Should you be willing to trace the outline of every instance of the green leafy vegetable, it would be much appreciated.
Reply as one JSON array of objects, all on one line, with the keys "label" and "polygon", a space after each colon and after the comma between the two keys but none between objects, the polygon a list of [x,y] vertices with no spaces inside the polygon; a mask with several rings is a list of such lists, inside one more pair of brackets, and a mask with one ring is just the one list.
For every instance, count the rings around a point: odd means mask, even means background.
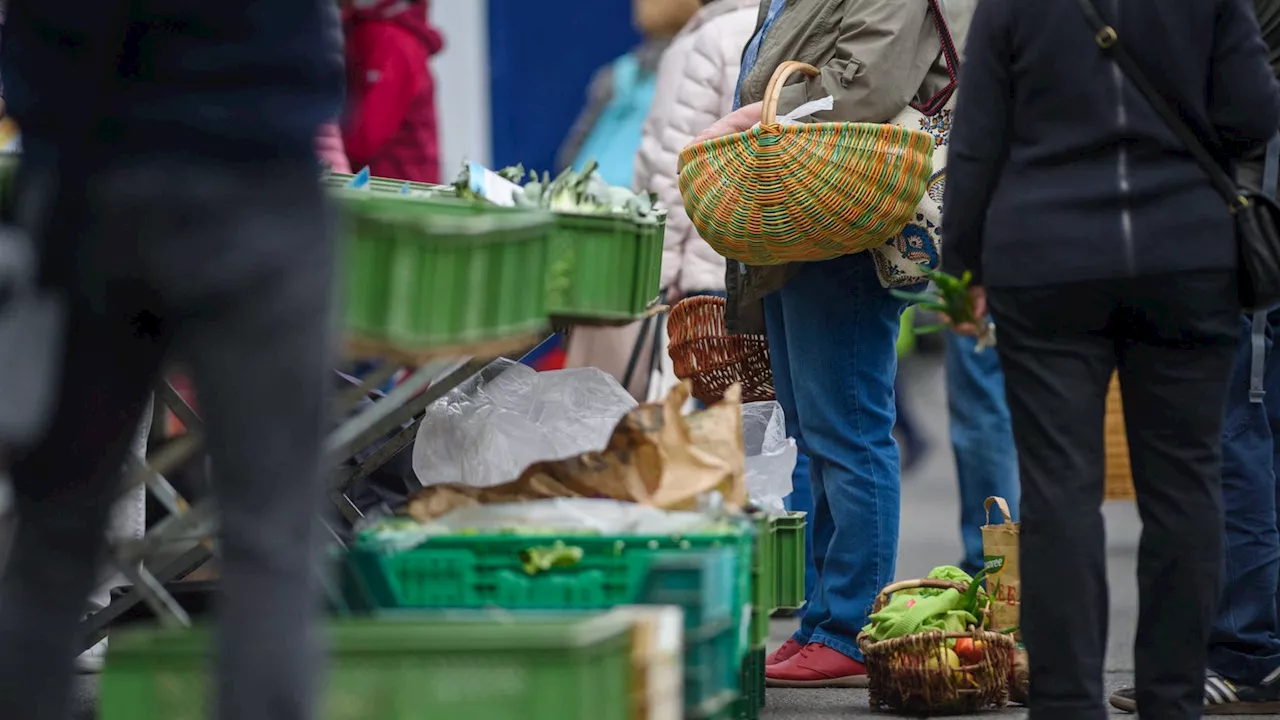
[{"label": "green leafy vegetable", "polygon": [[[972,324],[980,328],[977,348],[979,352],[995,343],[995,326],[986,318],[975,318],[973,301],[969,291],[973,275],[966,271],[962,277],[958,278],[944,272],[929,270],[926,275],[936,289],[925,292],[915,293],[898,290],[889,291],[894,297],[916,305],[925,310],[946,315],[953,324]],[[914,329],[915,334],[925,334],[941,331],[949,326],[945,324],[938,324]]]}]

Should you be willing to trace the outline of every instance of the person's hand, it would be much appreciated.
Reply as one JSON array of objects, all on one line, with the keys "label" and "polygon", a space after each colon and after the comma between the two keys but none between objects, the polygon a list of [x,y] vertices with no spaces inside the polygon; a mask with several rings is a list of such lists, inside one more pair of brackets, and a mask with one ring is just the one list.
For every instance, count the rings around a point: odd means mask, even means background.
[{"label": "person's hand", "polygon": [[981,286],[972,286],[967,290],[972,304],[973,316],[978,322],[953,323],[952,319],[943,315],[942,320],[949,325],[956,334],[977,337],[986,332],[987,300],[985,288]]},{"label": "person's hand", "polygon": [[698,135],[690,144],[695,144],[715,138],[746,131],[761,121],[762,103],[757,102],[742,107],[717,121]]}]

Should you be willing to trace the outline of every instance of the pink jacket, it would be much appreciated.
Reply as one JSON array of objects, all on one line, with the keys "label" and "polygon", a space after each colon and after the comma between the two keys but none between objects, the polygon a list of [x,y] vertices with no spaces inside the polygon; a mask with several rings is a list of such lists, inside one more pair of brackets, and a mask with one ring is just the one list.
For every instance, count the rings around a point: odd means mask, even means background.
[{"label": "pink jacket", "polygon": [[344,147],[340,127],[335,123],[324,124],[320,128],[315,141],[315,149],[318,156],[321,160],[327,163],[332,171],[338,173],[348,173],[352,172]]}]

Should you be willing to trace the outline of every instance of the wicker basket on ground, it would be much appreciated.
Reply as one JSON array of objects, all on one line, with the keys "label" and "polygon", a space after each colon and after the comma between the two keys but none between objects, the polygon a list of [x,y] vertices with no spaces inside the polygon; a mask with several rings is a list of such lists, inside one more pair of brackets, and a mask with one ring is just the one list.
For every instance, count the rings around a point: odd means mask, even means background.
[{"label": "wicker basket on ground", "polygon": [[1133,483],[1120,387],[1117,375],[1113,375],[1108,392],[1105,421],[1105,500],[1134,500],[1136,496]]},{"label": "wicker basket on ground", "polygon": [[[864,633],[858,636],[858,644],[864,656],[870,681],[870,703],[872,708],[924,716],[931,715],[972,713],[987,708],[1001,708],[1009,701],[1009,679],[1015,643],[1010,635],[972,628],[964,633],[931,632],[908,635],[876,642]],[[883,609],[893,593],[914,588],[956,589],[964,593],[966,585],[943,580],[922,579],[897,582],[885,587],[876,599],[874,611]],[[955,640],[971,639],[978,662],[962,662],[952,648]]]},{"label": "wicker basket on ground", "polygon": [[724,317],[725,299],[712,296],[695,296],[683,300],[671,309],[667,322],[669,356],[672,360],[674,373],[679,379],[692,381],[692,396],[707,405],[717,403],[732,384],[741,382],[744,402],[770,401],[775,399],[767,340],[763,335],[731,335],[726,331]]}]

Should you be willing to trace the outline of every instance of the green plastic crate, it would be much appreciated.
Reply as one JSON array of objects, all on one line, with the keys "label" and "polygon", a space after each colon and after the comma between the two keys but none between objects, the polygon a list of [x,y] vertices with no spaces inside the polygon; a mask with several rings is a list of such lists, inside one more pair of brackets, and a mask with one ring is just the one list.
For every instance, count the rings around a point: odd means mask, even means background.
[{"label": "green plastic crate", "polygon": [[637,242],[635,224],[627,218],[557,213],[551,239],[547,281],[548,311],[556,316],[613,319],[633,318],[637,313],[632,306],[633,276],[640,246]]},{"label": "green plastic crate", "polygon": [[[424,608],[596,609],[638,602],[657,552],[730,548],[738,552],[737,581],[732,603],[738,608],[750,603],[750,568],[755,529],[745,523],[702,534],[660,536],[536,535],[455,535],[434,537],[407,551],[385,546],[367,534],[359,537],[348,555],[346,586],[348,601],[355,608],[375,609]],[[529,548],[551,546],[559,542],[582,550],[581,559],[572,565],[529,575],[520,558]]]},{"label": "green plastic crate", "polygon": [[685,720],[710,720],[733,715],[740,697],[743,656],[739,648],[738,628],[731,620],[686,631],[685,642]]},{"label": "green plastic crate", "polygon": [[537,331],[546,324],[545,272],[551,215],[537,211],[511,210],[443,200],[356,191],[337,192],[348,212],[351,235],[346,251],[347,299],[345,318],[348,328],[361,336],[388,341],[410,350],[515,336]]},{"label": "green plastic crate", "polygon": [[[380,193],[393,194],[400,194],[406,184],[412,192],[448,190],[448,186],[443,186],[413,181],[406,181],[389,178],[371,177],[365,189]],[[331,173],[326,174],[324,181],[325,186],[337,190],[346,189],[355,175],[350,173]]]},{"label": "green plastic crate", "polygon": [[663,242],[665,230],[665,213],[656,220],[635,222],[637,248],[637,255],[632,276],[631,307],[633,314],[641,314],[656,298],[660,289]]},{"label": "green plastic crate", "polygon": [[[330,664],[324,696],[324,720],[418,720],[422,718],[524,718],[530,720],[629,720],[630,704],[632,623],[623,613],[556,619],[541,616],[527,620],[470,613],[465,616],[338,621],[329,626]],[[99,705],[102,720],[203,720],[207,717],[209,636],[202,630],[147,630],[113,633],[107,668],[102,678]]]},{"label": "green plastic crate", "polygon": [[753,648],[764,643],[768,639],[770,615],[776,605],[776,572],[775,527],[773,521],[768,516],[761,514],[755,524],[757,532],[752,561],[752,608],[748,641],[748,646]]},{"label": "green plastic crate", "polygon": [[786,516],[773,519],[773,541],[775,552],[775,607],[782,609],[799,609],[805,602],[805,579],[806,557],[805,536],[806,514],[802,512],[792,512]]},{"label": "green plastic crate", "polygon": [[765,666],[767,651],[763,646],[750,651],[742,665],[740,681],[740,696],[736,705],[735,720],[757,720],[765,704],[766,692]]}]

